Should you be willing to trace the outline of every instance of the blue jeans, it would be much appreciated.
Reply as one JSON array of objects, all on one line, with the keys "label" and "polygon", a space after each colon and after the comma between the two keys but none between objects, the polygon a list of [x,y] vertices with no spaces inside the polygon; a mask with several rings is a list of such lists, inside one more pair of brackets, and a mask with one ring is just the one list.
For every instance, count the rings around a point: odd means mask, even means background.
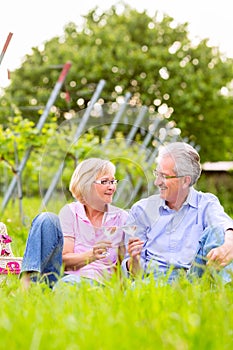
[{"label": "blue jeans", "polygon": [[[211,249],[218,247],[224,243],[225,235],[224,230],[219,227],[211,227],[204,230],[202,235],[199,240],[199,246],[194,260],[189,270],[180,268],[173,268],[170,266],[162,269],[159,267],[153,271],[153,276],[155,281],[162,277],[165,277],[165,281],[170,284],[178,278],[181,274],[185,273],[188,277],[191,282],[193,278],[198,277],[202,277],[206,269],[207,255]],[[221,278],[224,284],[233,281],[233,261],[231,263],[217,272],[217,270],[213,268],[213,273],[217,273]],[[144,279],[147,280],[147,274],[145,274]]]},{"label": "blue jeans", "polygon": [[52,213],[46,212],[40,214],[33,220],[27,241],[22,263],[20,277],[23,272],[31,272],[31,281],[45,281],[51,288],[56,283],[61,274],[63,241],[63,236],[58,216]]},{"label": "blue jeans", "polygon": [[[207,228],[203,233],[199,241],[199,249],[197,253],[196,257],[190,269],[189,274],[194,275],[201,277],[205,270],[205,266],[207,261],[206,257],[210,250],[214,248],[218,247],[224,243],[225,235],[224,230],[219,227],[214,227],[210,228]],[[218,274],[222,279],[224,283],[230,283],[233,279],[233,261],[230,264],[220,270]]]}]

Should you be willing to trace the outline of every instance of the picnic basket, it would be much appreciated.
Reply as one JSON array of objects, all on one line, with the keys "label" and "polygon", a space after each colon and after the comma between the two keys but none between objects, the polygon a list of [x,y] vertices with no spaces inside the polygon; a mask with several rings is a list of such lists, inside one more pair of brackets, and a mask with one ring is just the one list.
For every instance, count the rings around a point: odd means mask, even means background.
[{"label": "picnic basket", "polygon": [[20,273],[22,261],[22,257],[15,257],[12,251],[11,246],[12,239],[11,238],[7,233],[7,229],[5,224],[1,222],[0,223],[0,275],[8,275],[12,274],[17,275]]}]

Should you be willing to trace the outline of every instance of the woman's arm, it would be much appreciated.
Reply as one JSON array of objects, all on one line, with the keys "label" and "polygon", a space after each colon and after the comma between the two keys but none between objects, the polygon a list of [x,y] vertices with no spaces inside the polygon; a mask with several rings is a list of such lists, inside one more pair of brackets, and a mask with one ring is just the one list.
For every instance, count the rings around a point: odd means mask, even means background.
[{"label": "woman's arm", "polygon": [[105,257],[104,253],[106,253],[107,249],[111,247],[111,242],[107,241],[101,241],[94,245],[89,251],[82,253],[74,253],[74,238],[70,237],[64,237],[64,243],[62,256],[64,265],[65,265],[65,270],[77,270],[97,260],[101,259]]}]

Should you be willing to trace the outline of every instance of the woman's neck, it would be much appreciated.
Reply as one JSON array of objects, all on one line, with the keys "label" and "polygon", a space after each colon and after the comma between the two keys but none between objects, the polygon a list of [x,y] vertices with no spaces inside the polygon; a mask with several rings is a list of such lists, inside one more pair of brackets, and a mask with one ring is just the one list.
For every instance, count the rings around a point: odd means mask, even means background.
[{"label": "woman's neck", "polygon": [[107,209],[107,205],[104,205],[103,209],[102,207],[102,210],[98,208],[99,209],[93,208],[85,204],[84,206],[86,214],[90,221],[94,227],[100,227],[102,226],[102,222],[104,214]]}]

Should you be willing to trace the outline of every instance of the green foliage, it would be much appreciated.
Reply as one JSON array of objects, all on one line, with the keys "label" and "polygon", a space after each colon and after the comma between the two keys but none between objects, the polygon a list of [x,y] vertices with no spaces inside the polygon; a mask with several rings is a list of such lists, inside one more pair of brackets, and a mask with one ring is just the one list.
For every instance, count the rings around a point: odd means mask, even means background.
[{"label": "green foliage", "polygon": [[[120,181],[118,186],[124,186],[124,192],[117,199],[115,203],[117,205],[126,207],[127,202],[127,208],[131,206],[137,197],[131,197],[132,192],[141,179],[143,186],[147,187],[148,183],[152,178],[152,173],[150,170],[150,176],[147,175],[148,166],[147,161],[149,152],[141,149],[141,141],[131,143],[130,147],[127,146],[125,138],[122,131],[116,131],[113,138],[105,143],[105,136],[109,129],[105,124],[102,129],[101,125],[89,130],[80,137],[77,142],[73,143],[73,132],[69,126],[69,134],[64,130],[55,135],[46,146],[42,159],[39,172],[40,182],[40,193],[44,194],[53,180],[60,164],[64,161],[65,165],[63,170],[62,177],[56,187],[56,191],[54,191],[51,200],[55,203],[60,202],[62,207],[65,201],[71,200],[71,195],[68,190],[71,177],[77,163],[87,158],[93,157],[97,157],[111,160],[116,166],[116,176]],[[97,134],[101,131],[101,136]],[[139,197],[141,192],[137,193]],[[59,147],[59,152],[56,151]]]},{"label": "green foliage", "polygon": [[224,207],[226,212],[233,218],[233,205],[232,207],[233,199],[232,185],[233,183],[233,174],[229,172],[230,173],[223,173],[207,174],[203,173],[197,184],[197,189],[205,192],[209,192],[215,194],[219,199],[221,203]]},{"label": "green foliage", "polygon": [[200,41],[197,45],[193,45],[188,36],[187,23],[177,24],[172,17],[165,15],[161,20],[157,14],[150,16],[145,12],[140,13],[126,5],[121,4],[120,11],[118,6],[113,6],[104,13],[97,8],[90,11],[84,18],[84,24],[78,27],[75,23],[68,23],[64,30],[64,34],[61,38],[55,37],[46,42],[43,49],[33,48],[31,55],[26,55],[23,65],[12,74],[12,81],[1,101],[0,119],[5,120],[5,115],[12,115],[12,102],[20,109],[24,116],[36,122],[40,111],[44,107],[57,80],[61,66],[68,61],[72,61],[72,66],[56,104],[56,117],[63,118],[68,111],[72,115],[86,107],[100,79],[105,79],[107,83],[101,97],[105,103],[117,100],[128,91],[132,94],[131,103],[139,105],[143,104],[149,107],[151,113],[159,113],[166,119],[172,118],[178,128],[182,129],[182,136],[200,147],[202,161],[232,160],[233,141],[232,132],[233,128],[232,109],[232,60],[222,56],[217,47],[210,47],[207,40]]},{"label": "green foliage", "polygon": [[[118,170],[116,176],[120,179],[119,187],[124,185],[124,189],[118,197],[116,205],[132,206],[134,200],[138,199],[143,192],[147,191],[148,185],[151,181],[151,166],[153,162],[159,145],[177,137],[178,131],[174,128],[172,123],[168,123],[161,118],[153,118],[145,108],[142,125],[136,127],[135,122],[140,116],[143,109],[125,105],[123,111],[118,104],[110,104],[94,108],[84,128],[77,136],[77,132],[83,120],[83,114],[79,113],[76,117],[61,123],[57,129],[54,122],[46,123],[41,133],[37,135],[30,146],[29,132],[26,126],[21,132],[24,141],[20,153],[17,149],[17,156],[20,162],[26,150],[26,136],[29,149],[33,149],[25,170],[21,175],[24,195],[28,196],[41,194],[43,197],[58,174],[56,173],[63,163],[62,175],[59,179],[52,196],[60,196],[61,207],[63,202],[70,199],[68,188],[71,176],[78,162],[89,157],[99,157],[112,160]],[[16,163],[15,152],[4,154],[2,165],[3,175],[1,179],[2,183],[2,195],[6,190],[11,176],[5,166],[6,161]],[[154,131],[150,131],[154,124],[161,126]],[[13,172],[17,177],[17,164],[14,164]],[[22,119],[17,118],[19,130]],[[121,119],[117,118],[119,110],[121,114]],[[137,193],[133,190],[138,186]],[[29,130],[34,133],[34,127]],[[6,135],[3,144],[7,142]],[[10,129],[14,130],[14,124]]]},{"label": "green foliage", "polygon": [[[68,187],[70,177],[78,161],[91,156],[98,156],[111,159],[117,166],[117,177],[126,185],[125,190],[119,197],[115,203],[121,206],[131,206],[133,202],[151,191],[151,181],[149,173],[151,165],[150,156],[159,144],[178,137],[180,128],[182,139],[200,147],[201,160],[231,160],[233,145],[233,127],[231,95],[232,60],[222,57],[217,48],[210,47],[205,39],[195,46],[188,39],[187,23],[177,25],[171,17],[165,15],[161,20],[156,13],[152,18],[144,12],[140,13],[125,5],[120,13],[117,5],[103,13],[96,7],[85,16],[83,26],[79,27],[70,22],[65,28],[63,37],[52,39],[44,44],[44,49],[32,48],[32,54],[27,56],[22,66],[13,73],[11,83],[1,100],[0,121],[0,140],[1,144],[0,163],[1,179],[0,177],[1,194],[4,194],[13,176],[17,176],[18,165],[28,149],[33,151],[22,176],[23,194],[28,196],[45,194],[60,165],[64,160],[64,168],[61,180],[58,185],[53,206],[71,199]],[[132,97],[129,106],[139,108],[143,104],[148,107],[148,112],[132,142],[127,143],[127,136],[136,118],[136,113],[129,118],[127,114],[123,116],[123,123],[118,125],[107,145],[105,139],[125,92],[130,92]],[[75,121],[81,124],[84,112],[101,78],[106,80],[106,85],[98,102],[103,110],[103,116],[91,116],[91,122],[74,143]],[[39,135],[36,125],[50,96],[63,65],[67,61],[72,61],[72,67],[47,121]],[[152,122],[157,119],[159,123],[149,144],[141,151],[143,140],[147,135]],[[63,131],[63,120],[73,117],[66,127]],[[134,189],[140,182],[140,191],[132,198]],[[109,102],[113,108],[107,112],[103,109]]]},{"label": "green foliage", "polygon": [[[32,178],[31,187],[32,193],[35,188],[36,187],[32,185],[37,178],[35,178],[40,161],[40,154],[49,137],[54,133],[57,126],[55,118],[51,118],[44,126],[41,132],[35,127],[34,122],[22,117],[19,112],[18,116],[8,118],[8,126],[5,128],[0,124],[0,141],[1,145],[0,158],[0,170],[2,174],[0,181],[1,188],[5,191],[5,188],[9,178],[17,175],[18,167],[27,151],[33,150],[34,154],[28,163],[26,171],[23,175],[25,179]],[[24,187],[29,189],[27,185]]]}]

